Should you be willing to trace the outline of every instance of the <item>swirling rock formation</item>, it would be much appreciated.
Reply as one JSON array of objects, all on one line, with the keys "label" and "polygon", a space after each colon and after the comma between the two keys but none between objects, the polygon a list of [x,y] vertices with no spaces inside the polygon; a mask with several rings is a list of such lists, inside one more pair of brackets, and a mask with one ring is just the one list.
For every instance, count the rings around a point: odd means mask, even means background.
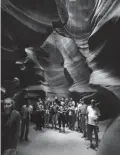
[{"label": "swirling rock formation", "polygon": [[96,10],[93,17],[92,24],[93,28],[92,29],[92,33],[90,37],[89,42],[90,55],[88,60],[91,67],[93,71],[90,78],[90,83],[94,84],[98,84],[113,92],[120,98],[119,92],[120,90],[120,74],[119,69],[120,71],[119,54],[120,46],[119,41],[120,37],[120,28],[119,30],[120,24],[120,19],[119,21],[120,13],[120,1],[116,0],[114,1],[102,1],[96,6]]},{"label": "swirling rock formation", "polygon": [[68,91],[69,83],[65,77],[64,73],[63,60],[62,55],[60,53],[59,48],[57,48],[53,32],[47,39],[42,46],[43,49],[49,54],[49,58],[48,59],[44,59],[39,61],[42,65],[46,74],[46,78],[52,91],[53,92],[60,95],[60,96],[64,96],[68,95]]},{"label": "swirling rock formation", "polygon": [[[4,51],[4,57],[10,52],[20,53],[24,53],[24,49],[28,47],[32,47],[34,49],[39,48],[42,44],[42,48],[49,54],[49,58],[40,59],[36,58],[36,54],[32,58],[37,66],[37,74],[41,74],[41,65],[45,71],[48,83],[50,85],[52,92],[57,92],[56,88],[60,90],[58,92],[64,88],[64,92],[68,93],[68,89],[71,91],[75,91],[79,92],[86,91],[95,91],[89,87],[88,84],[89,83],[93,85],[100,85],[104,87],[109,90],[113,91],[119,98],[120,72],[119,74],[120,67],[119,60],[119,56],[118,52],[120,48],[119,43],[120,29],[119,31],[120,23],[120,4],[119,0],[75,0],[59,0],[41,1],[35,0],[35,2],[29,1],[2,0],[2,39],[3,37],[2,46],[2,54]],[[70,88],[69,81],[65,78],[64,71],[64,66],[70,75],[74,82],[73,86]],[[57,61],[60,57],[65,66],[61,65],[61,59],[58,63]],[[52,23],[56,33],[51,34],[53,30],[52,27]],[[92,69],[92,74],[88,67],[88,66]],[[16,55],[13,59],[12,61],[15,61]],[[38,52],[37,58],[40,53]],[[49,5],[49,10],[47,6],[47,5]],[[49,37],[46,41],[46,39],[49,35]],[[53,53],[56,55],[53,57]],[[55,52],[52,53],[51,50]],[[54,50],[57,49],[57,52]],[[61,77],[61,80],[58,78]],[[59,33],[60,35],[56,34]]]},{"label": "swirling rock formation", "polygon": [[73,80],[74,83],[73,86],[69,89],[72,93],[73,91],[80,92],[94,92],[95,90],[91,88],[90,87],[88,83],[89,81],[90,75],[90,71],[86,63],[84,62],[86,61],[84,57],[80,52],[74,41],[72,39],[61,36],[59,34],[55,33],[54,34],[55,39],[56,43],[56,46],[59,50],[63,57],[64,61],[64,68],[66,68],[70,75]]},{"label": "swirling rock formation", "polygon": [[[77,1],[68,0],[64,1],[60,1],[56,0],[56,4],[58,5],[59,15],[62,21],[63,18],[64,20],[64,14],[62,14],[62,12],[61,8],[64,8],[64,12],[66,12],[67,19],[62,31],[59,29],[55,29],[58,33],[62,34],[63,31],[63,35],[67,37],[71,37],[76,43],[79,48],[80,48],[80,52],[86,57],[86,60],[89,66],[92,70],[93,71],[90,77],[90,84],[100,85],[104,87],[108,85],[120,86],[119,73],[119,66],[120,66],[118,58],[118,52],[120,48],[119,43],[119,35],[120,29],[119,31],[120,24],[119,20],[120,14],[120,1],[118,0],[113,1],[111,0],[106,0],[100,1],[102,0],[82,1],[79,0]],[[114,89],[107,87],[106,88],[111,90],[114,91]],[[116,45],[115,45],[113,40],[114,40],[115,38]]]},{"label": "swirling rock formation", "polygon": [[[84,92],[90,92],[95,90],[91,88],[98,89],[100,92],[99,86],[113,92],[120,100],[120,63],[119,59],[120,43],[120,0],[48,0],[36,0],[32,1],[28,0],[2,0],[2,65],[5,66],[7,61],[7,68],[2,67],[2,72],[6,75],[2,77],[7,77],[6,71],[8,72],[10,77],[14,62],[26,57],[24,50],[27,49],[27,55],[33,61],[35,66],[31,70],[32,75],[30,79],[29,83],[27,78],[24,82],[30,94],[31,93],[42,90],[46,91],[50,95],[69,96],[69,91]],[[99,155],[107,154],[114,155],[120,154],[119,140],[119,124],[120,121],[119,116],[106,133],[98,151]],[[64,68],[67,70],[74,83],[72,88],[69,81],[64,74]],[[47,53],[48,57],[41,54],[41,48]],[[44,75],[45,81],[41,80],[42,71],[46,72]],[[36,74],[40,76],[37,80],[32,77],[37,75]],[[33,69],[37,73],[33,75]],[[56,33],[53,33],[53,27]],[[36,52],[36,48],[40,49]],[[88,67],[92,68],[90,71]],[[26,71],[26,78],[28,76]],[[112,103],[116,102],[114,99]],[[20,74],[24,77],[23,73]],[[92,88],[88,85],[91,84]]]},{"label": "swirling rock formation", "polygon": [[[33,2],[31,1],[26,0],[22,1],[16,0],[18,1],[10,0],[2,0],[2,52],[2,72],[3,80],[4,82],[5,78],[9,78],[8,75],[13,74],[13,73],[15,69],[15,62],[22,59],[26,57],[25,50],[26,47],[32,47],[36,49],[36,45],[38,47],[37,48],[45,41],[48,36],[52,31],[52,22],[58,21],[59,20],[55,3],[53,0],[47,1],[39,1],[37,0]],[[19,71],[22,75],[20,77],[22,82],[22,87],[24,87],[28,85],[31,86],[33,90],[33,83],[36,84],[36,78],[32,79],[30,85],[30,78],[29,80],[25,79],[29,76],[28,70],[26,73]],[[41,69],[42,69],[36,58],[34,54],[32,56],[31,53],[26,53],[31,57],[29,57],[36,65],[38,70],[34,69],[36,72],[37,75],[42,74],[41,73]],[[6,66],[7,64],[7,74],[4,66]],[[14,64],[13,67],[10,68],[11,64]],[[49,8],[48,8],[46,4],[49,4]],[[39,75],[39,80],[40,82],[41,78]],[[35,73],[31,75],[36,76]],[[23,79],[24,75],[27,77]],[[30,69],[33,70],[33,68]],[[41,85],[41,83],[38,84]]]},{"label": "swirling rock formation", "polygon": [[[64,73],[63,60],[62,56],[59,51],[59,50],[56,46],[55,40],[54,38],[54,34],[51,34],[43,44],[41,48],[40,47],[38,52],[35,48],[26,48],[27,54],[31,57],[38,67],[38,69],[39,71],[41,67],[38,66],[42,66],[44,70],[44,76],[48,84],[44,85],[45,84],[39,85],[38,85],[26,88],[29,90],[31,89],[41,90],[41,89],[48,93],[51,97],[52,93],[54,95],[56,94],[60,96],[68,96],[68,91],[69,83],[65,77]],[[45,53],[47,53],[47,57],[42,57],[41,54],[41,50],[44,50]],[[56,59],[57,58],[59,59]]]}]

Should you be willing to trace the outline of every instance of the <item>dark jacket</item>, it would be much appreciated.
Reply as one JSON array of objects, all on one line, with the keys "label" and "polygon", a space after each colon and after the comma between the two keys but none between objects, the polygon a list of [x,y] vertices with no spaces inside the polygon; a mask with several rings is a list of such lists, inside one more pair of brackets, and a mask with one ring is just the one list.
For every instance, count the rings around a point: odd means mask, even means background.
[{"label": "dark jacket", "polygon": [[1,146],[2,144],[1,151],[2,149],[1,154],[6,150],[11,149],[9,148],[13,148],[15,149],[17,145],[18,140],[20,135],[20,115],[18,111],[14,110],[13,110],[11,114],[12,115],[7,115],[3,112],[1,115]]}]

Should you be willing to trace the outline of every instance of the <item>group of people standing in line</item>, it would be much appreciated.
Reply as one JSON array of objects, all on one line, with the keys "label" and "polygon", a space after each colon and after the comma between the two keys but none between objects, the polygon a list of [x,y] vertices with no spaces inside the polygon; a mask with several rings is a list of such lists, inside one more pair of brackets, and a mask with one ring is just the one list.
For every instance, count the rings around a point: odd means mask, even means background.
[{"label": "group of people standing in line", "polygon": [[[42,128],[60,129],[59,130],[59,132],[61,132],[65,133],[67,128],[74,131],[75,130],[79,132],[83,133],[82,139],[83,138],[87,139],[85,140],[90,140],[90,147],[93,148],[92,138],[92,134],[94,130],[96,145],[96,149],[98,146],[98,140],[99,142],[98,134],[99,128],[98,124],[99,122],[100,112],[97,106],[97,102],[93,99],[91,100],[91,104],[89,105],[85,104],[84,98],[79,100],[79,102],[77,103],[71,98],[66,98],[62,97],[59,101],[57,97],[56,97],[52,100],[50,100],[47,96],[46,99],[44,101],[39,98],[37,102],[32,106],[34,107],[31,106],[30,101],[28,102],[29,118],[31,117],[33,122],[37,125],[33,128],[36,130],[42,130]],[[23,116],[25,115],[25,110],[26,106],[24,105],[21,110],[22,117]],[[23,120],[22,122],[22,132],[20,133],[23,133],[25,124]],[[26,122],[27,129],[29,128],[27,123]],[[28,134],[28,130],[25,132]],[[28,137],[25,137],[25,139],[28,139]],[[21,140],[23,137],[22,135]]]},{"label": "group of people standing in line", "polygon": [[2,129],[2,154],[7,150],[11,149],[16,149],[17,144],[20,138],[20,141],[24,140],[29,141],[28,137],[29,135],[30,121],[34,122],[36,124],[35,126],[35,130],[41,130],[44,128],[59,129],[59,133],[60,132],[66,133],[66,128],[69,128],[71,130],[75,130],[79,132],[84,133],[83,134],[82,138],[86,138],[86,139],[90,140],[90,147],[93,148],[92,138],[92,134],[94,130],[96,145],[96,149],[98,146],[98,129],[99,129],[98,125],[100,113],[98,108],[97,107],[97,102],[93,99],[91,100],[91,104],[89,105],[85,104],[84,99],[84,98],[80,99],[78,103],[74,103],[76,102],[71,98],[66,98],[62,97],[59,101],[57,97],[55,97],[52,100],[47,97],[43,101],[40,97],[38,100],[35,104],[32,104],[32,102],[26,98],[26,101],[19,112],[15,109],[15,102],[10,98],[5,99],[3,102],[2,125],[1,123]]}]

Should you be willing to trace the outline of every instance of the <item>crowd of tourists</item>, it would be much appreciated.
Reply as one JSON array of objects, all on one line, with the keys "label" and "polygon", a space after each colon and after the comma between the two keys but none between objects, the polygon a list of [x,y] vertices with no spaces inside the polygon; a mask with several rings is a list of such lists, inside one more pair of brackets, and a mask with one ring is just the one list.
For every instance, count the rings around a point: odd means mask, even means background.
[{"label": "crowd of tourists", "polygon": [[85,104],[84,98],[80,99],[78,103],[74,103],[76,102],[71,98],[67,98],[61,97],[63,98],[59,99],[56,97],[52,98],[54,99],[49,99],[47,96],[44,101],[40,98],[39,97],[36,103],[32,104],[32,102],[26,98],[26,103],[22,106],[20,111],[15,110],[14,106],[15,102],[10,98],[4,99],[3,103],[2,122],[1,127],[2,125],[2,153],[5,153],[3,152],[12,148],[15,150],[19,140],[22,142],[24,140],[29,141],[28,136],[29,138],[29,134],[30,122],[36,123],[34,129],[37,130],[41,130],[44,128],[49,128],[57,130],[57,128],[59,132],[61,132],[65,133],[67,128],[68,128],[73,131],[81,132],[83,134],[82,138],[86,138],[84,139],[90,141],[90,147],[93,148],[93,144],[92,142],[93,138],[92,136],[94,131],[96,145],[95,148],[99,147],[98,146],[98,133],[99,127],[98,127],[100,112],[98,108],[97,107],[97,102],[93,99],[91,100],[91,104],[89,105]]}]

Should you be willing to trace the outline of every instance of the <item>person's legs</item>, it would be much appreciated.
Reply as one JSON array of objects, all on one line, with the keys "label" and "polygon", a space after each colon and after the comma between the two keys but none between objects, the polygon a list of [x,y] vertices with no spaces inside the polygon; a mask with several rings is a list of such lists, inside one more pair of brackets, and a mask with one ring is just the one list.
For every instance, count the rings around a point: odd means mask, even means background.
[{"label": "person's legs", "polygon": [[46,126],[49,127],[49,116],[51,115],[47,114],[46,117]]},{"label": "person's legs", "polygon": [[39,117],[36,117],[36,130],[40,129],[39,128]]},{"label": "person's legs", "polygon": [[83,121],[83,116],[81,114],[81,124],[82,132],[84,131],[84,127],[83,124],[84,126]]},{"label": "person's legs", "polygon": [[82,129],[82,120],[80,116],[79,121],[79,127],[81,134],[83,132]]},{"label": "person's legs", "polygon": [[69,116],[69,128],[72,129],[72,116]]},{"label": "person's legs", "polygon": [[56,130],[57,118],[57,114],[55,114],[54,121],[55,128]]},{"label": "person's legs", "polygon": [[77,121],[77,119],[76,115],[74,115],[73,120],[73,130],[75,130],[75,125]]},{"label": "person's legs", "polygon": [[25,128],[25,120],[23,118],[21,125],[21,135],[20,140],[22,140],[24,136]]},{"label": "person's legs", "polygon": [[66,119],[64,115],[63,114],[62,119],[63,131],[65,134],[65,127]]},{"label": "person's legs", "polygon": [[72,128],[74,131],[75,127],[75,123],[76,119],[74,114],[73,116],[72,120],[73,119],[72,124]]},{"label": "person's legs", "polygon": [[52,128],[54,128],[54,115],[52,115]]},{"label": "person's legs", "polygon": [[55,121],[56,117],[54,113],[53,120],[53,128],[55,128]]},{"label": "person's legs", "polygon": [[25,140],[28,140],[29,128],[29,120],[26,120],[25,123],[26,127],[25,136]]},{"label": "person's legs", "polygon": [[42,116],[40,114],[39,119],[39,130],[42,130]]},{"label": "person's legs", "polygon": [[97,148],[98,146],[98,135],[97,126],[94,126],[93,128],[95,136],[96,146]]},{"label": "person's legs", "polygon": [[36,130],[38,130],[39,126],[39,122],[37,120],[36,122]]},{"label": "person's legs", "polygon": [[89,125],[88,123],[88,137],[90,141],[90,147],[92,147],[92,135],[93,129],[93,125]]},{"label": "person's legs", "polygon": [[40,118],[39,120],[40,114],[40,112],[38,111],[36,111],[35,117],[36,121],[35,119],[36,125],[36,130],[40,129],[39,128]]},{"label": "person's legs", "polygon": [[61,116],[59,116],[58,119],[59,128],[59,132],[61,132]]},{"label": "person's legs", "polygon": [[84,140],[89,140],[88,133],[88,124],[84,125],[86,126],[86,139]]},{"label": "person's legs", "polygon": [[77,126],[77,130],[78,132],[80,128],[78,127],[80,127],[79,122],[80,124],[79,119],[77,116],[76,120]]},{"label": "person's legs", "polygon": [[85,119],[83,114],[82,119],[82,126],[83,134],[82,138],[86,137],[86,132]]},{"label": "person's legs", "polygon": [[41,122],[43,129],[44,127],[44,116],[43,114],[41,120],[43,122]]},{"label": "person's legs", "polygon": [[44,117],[42,117],[42,128],[44,128]]},{"label": "person's legs", "polygon": [[48,126],[49,128],[50,120],[50,113],[48,116]]},{"label": "person's legs", "polygon": [[67,112],[66,114],[66,122],[68,128],[69,126],[69,120]]},{"label": "person's legs", "polygon": [[47,127],[47,115],[46,113],[44,119],[45,117],[45,127]]},{"label": "person's legs", "polygon": [[71,126],[70,125],[70,116],[68,116],[68,122],[69,130]]}]

